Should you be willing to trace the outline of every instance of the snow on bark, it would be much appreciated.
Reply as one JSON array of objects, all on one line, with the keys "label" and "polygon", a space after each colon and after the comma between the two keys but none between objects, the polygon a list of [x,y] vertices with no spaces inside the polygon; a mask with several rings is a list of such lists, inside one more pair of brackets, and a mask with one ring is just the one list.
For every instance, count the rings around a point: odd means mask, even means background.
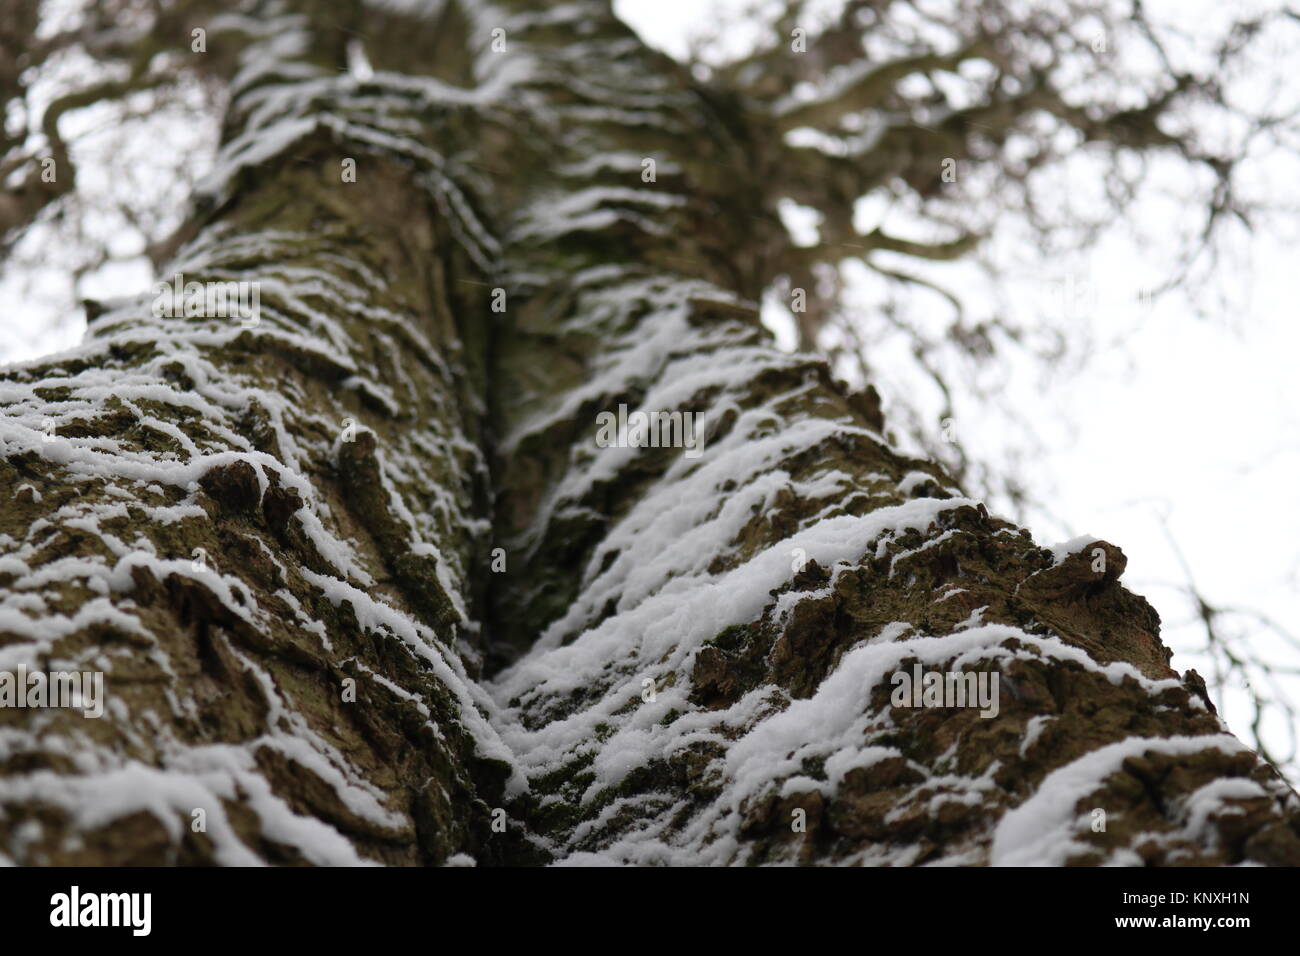
[{"label": "snow on bark", "polygon": [[[701,864],[802,862],[893,863],[1229,862],[1296,858],[1297,799],[1269,768],[1229,737],[1194,686],[1171,671],[1153,610],[1117,584],[1125,559],[1115,546],[1091,538],[1051,553],[961,494],[940,470],[889,448],[874,422],[812,357],[779,353],[759,329],[743,255],[758,244],[717,245],[748,230],[746,162],[732,154],[704,100],[646,99],[644,79],[659,68],[652,53],[630,53],[608,22],[588,27],[580,56],[542,34],[529,51],[551,80],[569,70],[561,112],[584,126],[563,140],[502,254],[529,289],[501,367],[511,380],[532,386],[507,413],[498,519],[524,564],[495,596],[498,652],[513,659],[489,684],[507,722],[501,732],[532,780],[533,822],[555,859],[569,863]],[[891,701],[891,676],[916,668],[996,675],[1003,693],[992,715],[951,708],[904,708]],[[598,415],[625,406],[629,412],[698,414],[704,454],[628,441],[609,448],[594,440]],[[652,185],[639,178],[630,154],[682,171]],[[665,145],[664,131],[692,130]],[[526,373],[552,361],[552,376]],[[571,81],[599,76],[599,89]],[[637,94],[635,114],[619,110]]]},{"label": "snow on bark", "polygon": [[[330,69],[307,17],[221,24],[248,37],[222,157],[197,197],[209,220],[174,265],[190,279],[261,282],[264,309],[255,328],[212,317],[154,318],[143,302],[122,303],[100,318],[82,349],[4,371],[0,384],[0,580],[0,666],[99,668],[108,675],[109,719],[0,709],[0,849],[10,861],[157,861],[765,863],[1298,862],[1297,799],[1257,757],[1232,741],[1195,680],[1170,670],[1154,610],[1118,584],[1125,557],[1106,541],[1048,551],[968,498],[934,465],[907,458],[883,441],[877,412],[843,390],[819,359],[777,351],[755,312],[780,218],[764,205],[768,122],[702,92],[681,68],[646,49],[595,0],[539,9],[523,1],[464,5],[467,84],[386,70],[387,50],[366,49],[366,76]],[[595,441],[598,414],[619,409],[694,415],[702,450]],[[997,707],[907,706],[894,699],[894,677],[924,670],[997,676]],[[418,41],[436,42],[451,6],[385,1],[371,6]],[[365,183],[339,184],[340,158],[359,158]],[[508,311],[494,320],[488,290],[507,292]],[[496,546],[509,557],[505,574],[487,570]]]},{"label": "snow on bark", "polygon": [[[484,402],[451,312],[473,308],[471,295],[435,286],[449,269],[469,279],[493,248],[433,151],[405,132],[398,113],[410,100],[291,61],[307,48],[302,17],[256,25],[261,39],[248,46],[231,116],[244,119],[198,198],[215,216],[180,254],[161,283],[251,283],[261,291],[256,315],[166,314],[147,299],[118,303],[97,318],[82,348],[4,370],[0,391],[0,670],[104,672],[108,713],[98,722],[69,710],[0,708],[0,846],[5,862],[437,862],[455,853],[485,854],[490,811],[525,786],[488,716],[494,706],[472,678],[480,663],[474,568],[490,525],[480,431]],[[340,192],[339,155],[369,155],[364,204]],[[270,162],[291,148],[301,167]],[[432,109],[429,89],[420,89],[419,116]]]}]

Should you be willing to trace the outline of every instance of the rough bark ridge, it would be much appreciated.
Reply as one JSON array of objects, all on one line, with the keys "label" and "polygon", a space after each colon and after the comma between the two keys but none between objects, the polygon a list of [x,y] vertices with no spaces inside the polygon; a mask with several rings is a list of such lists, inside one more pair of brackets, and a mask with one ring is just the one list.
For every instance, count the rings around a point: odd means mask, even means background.
[{"label": "rough bark ridge", "polygon": [[[874,405],[839,388],[821,361],[775,350],[753,307],[783,239],[764,184],[780,162],[775,120],[692,83],[678,66],[646,49],[600,2],[516,2],[365,9],[369,79],[341,74],[345,18],[307,1],[209,25],[246,45],[224,152],[198,203],[197,234],[173,268],[193,280],[258,279],[265,303],[257,328],[207,316],[156,319],[138,302],[102,315],[82,350],[6,371],[0,391],[0,668],[106,670],[110,713],[96,722],[69,711],[0,709],[0,853],[17,862],[293,861],[480,862],[1300,862],[1300,800],[1226,730],[1196,683],[1171,671],[1154,610],[1117,583],[1125,561],[1113,544],[1086,541],[1054,555],[956,490],[944,473],[889,448]],[[1000,712],[891,706],[892,673],[926,668],[999,673]],[[618,408],[699,412],[705,449],[598,447],[594,416]],[[340,182],[339,163],[355,157],[358,182]],[[505,549],[506,572],[491,572],[493,548]]]},{"label": "rough bark ridge", "polygon": [[[449,100],[430,129],[417,90],[414,116],[402,121],[400,95],[363,89],[325,64],[301,16],[225,24],[247,49],[222,162],[197,197],[207,222],[173,267],[182,282],[260,282],[261,312],[255,328],[235,317],[153,317],[148,301],[128,304],[97,317],[83,350],[10,370],[3,381],[0,546],[0,653],[4,669],[106,671],[109,701],[106,718],[86,721],[77,711],[1,709],[0,848],[22,862],[437,862],[460,850],[491,860],[508,842],[488,843],[490,813],[511,775],[504,748],[478,709],[474,573],[490,527],[486,461],[481,451],[483,335],[457,329],[457,317],[485,313],[480,276],[491,244],[426,140],[453,144],[459,104]],[[364,185],[340,184],[342,154],[364,164]]]}]

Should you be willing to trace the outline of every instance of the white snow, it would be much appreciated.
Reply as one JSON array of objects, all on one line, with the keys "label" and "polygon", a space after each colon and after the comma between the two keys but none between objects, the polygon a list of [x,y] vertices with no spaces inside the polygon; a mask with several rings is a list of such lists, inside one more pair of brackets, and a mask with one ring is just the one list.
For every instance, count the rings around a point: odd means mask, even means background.
[{"label": "white snow", "polygon": [[[1101,789],[1107,777],[1118,771],[1126,757],[1139,757],[1150,751],[1173,755],[1193,754],[1208,749],[1217,749],[1229,754],[1245,750],[1244,746],[1229,734],[1197,737],[1147,738],[1135,737],[1102,747],[1050,773],[1030,798],[1004,814],[994,831],[990,863],[1000,866],[1063,866],[1072,855],[1090,849],[1073,838],[1091,827],[1090,807],[1080,809],[1080,801]],[[1226,794],[1212,793],[1206,797],[1218,798]],[[1127,857],[1121,862],[1136,862]]]}]

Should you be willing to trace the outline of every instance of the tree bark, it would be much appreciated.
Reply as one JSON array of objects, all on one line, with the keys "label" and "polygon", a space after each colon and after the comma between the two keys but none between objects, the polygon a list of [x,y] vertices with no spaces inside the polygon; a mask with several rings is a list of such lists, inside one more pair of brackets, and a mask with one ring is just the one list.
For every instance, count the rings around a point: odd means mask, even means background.
[{"label": "tree bark", "polygon": [[[758,321],[756,302],[784,246],[769,180],[782,165],[777,121],[645,47],[600,1],[555,7],[520,1],[411,14],[370,8],[349,19],[328,4],[302,2],[265,21],[213,23],[213,36],[247,41],[218,168],[198,192],[192,239],[172,266],[189,281],[259,281],[264,307],[256,329],[214,316],[155,318],[140,301],[104,313],[79,351],[7,370],[0,379],[0,670],[104,670],[110,705],[100,721],[69,710],[0,708],[0,852],[16,863],[452,862],[811,863],[1300,863],[1300,801],[1267,765],[1227,733],[1195,676],[1172,671],[1154,610],[1119,584],[1125,557],[1105,541],[1055,555],[966,497],[937,466],[902,456],[885,441],[878,406],[836,383],[821,359],[777,351]],[[596,416],[619,409],[699,414],[703,449],[601,447]],[[998,675],[998,712],[896,704],[895,677],[915,670]],[[373,77],[343,74],[347,32],[362,21]]]}]

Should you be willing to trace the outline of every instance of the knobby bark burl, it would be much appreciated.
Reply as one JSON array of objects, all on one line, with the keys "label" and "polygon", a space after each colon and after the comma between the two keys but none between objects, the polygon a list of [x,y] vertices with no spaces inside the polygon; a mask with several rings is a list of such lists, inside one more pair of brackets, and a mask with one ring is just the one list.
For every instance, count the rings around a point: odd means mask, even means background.
[{"label": "knobby bark burl", "polygon": [[[1300,802],[1269,767],[1227,733],[1196,678],[1172,671],[1154,610],[1120,585],[1124,554],[1104,541],[1053,554],[964,495],[940,469],[892,449],[873,401],[842,389],[819,359],[777,351],[758,321],[755,304],[786,244],[769,184],[786,169],[777,122],[744,100],[705,87],[641,42],[599,2],[447,4],[422,12],[366,7],[364,37],[373,75],[344,71],[349,25],[337,10],[305,0],[211,20],[212,41],[237,47],[224,149],[196,198],[191,237],[161,279],[259,282],[263,308],[255,328],[216,316],[153,317],[147,298],[105,311],[79,351],[8,369],[0,380],[0,668],[104,670],[109,710],[97,721],[70,710],[0,708],[0,852],[15,862],[532,862],[735,863],[1300,862]],[[704,452],[597,445],[596,415],[617,408],[698,413]],[[897,706],[892,676],[923,670],[997,673],[1001,691],[995,717],[971,708]]]}]

